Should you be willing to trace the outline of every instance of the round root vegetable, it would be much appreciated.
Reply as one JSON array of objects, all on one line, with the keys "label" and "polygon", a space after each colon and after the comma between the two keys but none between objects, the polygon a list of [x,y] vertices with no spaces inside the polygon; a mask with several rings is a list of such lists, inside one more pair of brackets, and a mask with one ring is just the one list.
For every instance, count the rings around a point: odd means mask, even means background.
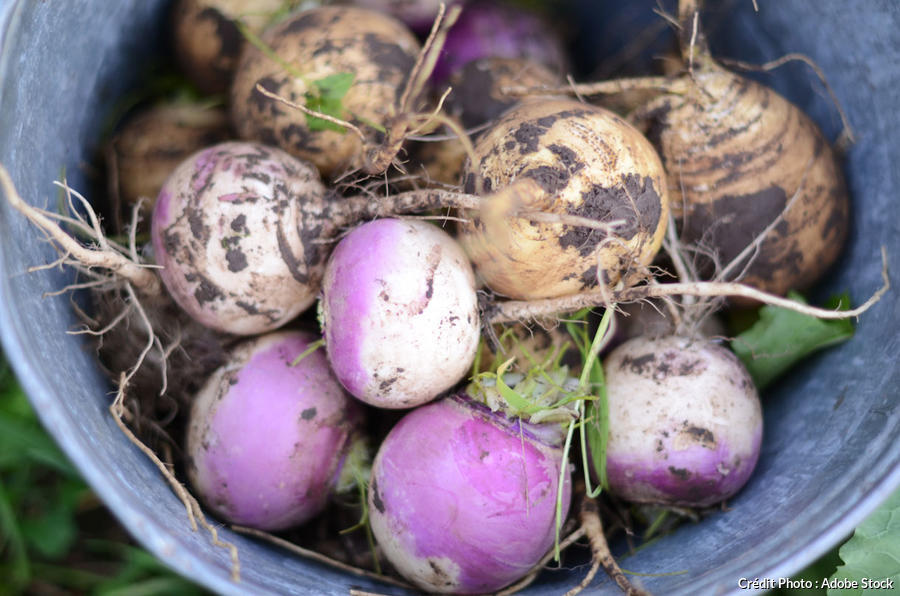
[{"label": "round root vegetable", "polygon": [[473,60],[492,57],[503,58],[522,58],[545,66],[558,77],[566,71],[567,65],[566,53],[561,40],[550,25],[535,13],[494,1],[469,2],[463,10],[457,22],[448,32],[443,51],[432,75],[432,83],[438,87],[444,85],[449,78]]},{"label": "round root vegetable", "polygon": [[239,19],[253,32],[260,33],[273,15],[284,8],[286,0],[177,0],[172,15],[172,33],[175,57],[184,73],[204,93],[213,94],[227,91],[244,44],[244,38],[235,22]]},{"label": "round root vegetable", "polygon": [[261,37],[269,52],[253,45],[242,56],[231,90],[232,119],[239,136],[279,146],[294,155],[312,161],[324,176],[330,177],[344,170],[371,166],[368,144],[342,127],[286,106],[257,90],[257,84],[269,92],[372,131],[373,139],[393,127],[393,121],[400,117],[401,100],[420,48],[415,36],[399,21],[381,13],[353,7],[332,6],[302,11],[266,31]]},{"label": "round root vegetable", "polygon": [[[573,101],[551,99],[526,103],[508,111],[496,126],[482,136],[475,145],[475,161],[467,164],[465,186],[466,192],[497,191],[488,201],[479,218],[461,226],[460,239],[486,284],[497,293],[521,300],[561,296],[597,287],[601,283],[612,286],[621,280],[627,285],[642,276],[661,246],[669,213],[669,201],[662,164],[651,144],[633,127],[608,110]],[[518,218],[498,217],[494,214],[518,213]],[[528,216],[526,212],[541,212],[543,216]]]},{"label": "round root vegetable", "polygon": [[[693,80],[697,88],[684,95],[667,95],[651,104],[648,113],[651,135],[657,144],[667,170],[675,215],[682,221],[682,241],[713,250],[722,267],[732,263],[726,277],[734,278],[741,274],[743,283],[777,294],[810,286],[835,261],[842,248],[847,232],[849,204],[844,180],[832,149],[810,117],[771,89],[722,69],[708,57],[695,64]],[[762,233],[767,232],[755,250],[746,251]]]},{"label": "round root vegetable", "polygon": [[[535,425],[494,412],[465,395],[454,395],[411,411],[394,427],[383,442],[374,461],[368,497],[371,528],[388,561],[407,579],[427,592],[478,594],[493,592],[525,575],[553,545],[560,472],[564,464],[560,425]],[[570,504],[570,480],[567,474],[562,489],[562,512],[565,516]]]},{"label": "round root vegetable", "polygon": [[658,148],[667,170],[673,209],[681,224],[681,239],[703,254],[711,254],[714,272],[704,274],[719,280],[738,280],[762,291],[782,295],[789,290],[807,288],[823,274],[839,255],[848,231],[849,201],[845,183],[834,151],[808,116],[773,90],[726,70],[713,59],[697,20],[699,0],[679,0],[679,12],[682,59],[688,73],[678,78],[627,79],[568,87],[568,91],[583,94],[620,94],[642,89],[656,89],[655,98],[636,108],[634,117]]},{"label": "round root vegetable", "polygon": [[351,466],[358,464],[355,457],[365,452],[360,433],[362,414],[359,404],[345,393],[331,373],[324,354],[320,351],[309,353],[295,365],[291,364],[317,338],[304,332],[278,332],[265,335],[242,344],[231,353],[228,362],[214,373],[196,396],[190,415],[187,443],[188,473],[192,486],[211,510],[229,522],[264,530],[280,530],[305,522],[323,509],[332,493],[341,488],[354,487]]},{"label": "round root vegetable", "polygon": [[670,336],[662,339],[635,338],[624,343],[610,353],[604,363],[609,414],[609,433],[606,464],[610,491],[629,501],[688,507],[707,507],[731,497],[746,483],[757,462],[761,446],[763,423],[760,400],[748,373],[735,355],[725,348],[704,340],[692,340],[685,337]]},{"label": "round root vegetable", "polygon": [[140,198],[148,199],[141,207],[149,215],[159,191],[166,179],[183,160],[193,153],[203,148],[226,140],[230,135],[227,112],[222,108],[208,107],[188,102],[170,102],[156,105],[129,118],[110,142],[108,163],[111,194],[119,198],[126,206],[136,204]]},{"label": "round root vegetable", "polygon": [[161,279],[177,303],[198,321],[214,329],[237,334],[256,334],[279,327],[314,303],[327,253],[316,241],[328,219],[325,190],[314,167],[274,148],[252,143],[228,142],[198,152],[178,166],[161,190],[152,219],[152,241]]},{"label": "round root vegetable", "polygon": [[478,346],[480,323],[473,271],[463,252],[452,238],[434,225],[420,221],[382,219],[360,225],[341,240],[329,259],[322,284],[320,312],[329,359],[337,377],[348,391],[365,402],[382,408],[408,408],[430,401],[460,381],[470,368]]}]

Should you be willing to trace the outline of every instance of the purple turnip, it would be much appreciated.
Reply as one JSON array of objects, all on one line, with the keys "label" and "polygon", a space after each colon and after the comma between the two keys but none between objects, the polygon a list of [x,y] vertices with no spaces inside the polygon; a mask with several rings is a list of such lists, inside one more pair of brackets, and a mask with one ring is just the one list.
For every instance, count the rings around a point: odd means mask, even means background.
[{"label": "purple turnip", "polygon": [[[407,579],[427,592],[479,594],[495,591],[525,575],[554,544],[558,490],[563,465],[562,428],[559,424],[533,424],[493,411],[461,393],[418,408],[401,419],[384,440],[374,461],[368,499],[372,531],[389,561]],[[563,516],[568,511],[570,500],[570,477],[566,473],[561,498]]]},{"label": "purple turnip", "polygon": [[749,374],[732,352],[707,340],[670,336],[661,339],[633,338],[612,351],[604,362],[609,413],[609,436],[607,448],[607,471],[610,491],[629,501],[687,507],[707,507],[733,496],[747,481],[757,461],[761,445],[763,422],[759,398]]},{"label": "purple turnip", "polygon": [[305,332],[276,332],[247,341],[234,349],[225,365],[215,371],[196,396],[190,415],[187,445],[189,479],[197,493],[212,511],[229,522],[264,530],[281,530],[304,522],[321,511],[335,490],[353,487],[355,458],[365,452],[360,432],[362,416],[361,406],[345,393],[330,371],[324,353],[319,351],[306,354],[296,365],[291,364],[318,338]]},{"label": "purple turnip", "polygon": [[545,66],[560,77],[566,72],[567,58],[561,40],[549,25],[534,13],[496,1],[470,2],[464,9],[458,21],[449,31],[439,60],[434,69],[432,80],[437,87],[443,86],[450,77],[471,61],[483,58],[523,58]]},{"label": "purple turnip", "polygon": [[459,382],[470,368],[478,345],[480,323],[473,271],[462,250],[449,235],[434,225],[416,220],[381,219],[358,226],[340,241],[328,261],[322,285],[320,312],[329,359],[337,377],[350,393],[372,405],[388,408],[408,408],[429,401]]}]

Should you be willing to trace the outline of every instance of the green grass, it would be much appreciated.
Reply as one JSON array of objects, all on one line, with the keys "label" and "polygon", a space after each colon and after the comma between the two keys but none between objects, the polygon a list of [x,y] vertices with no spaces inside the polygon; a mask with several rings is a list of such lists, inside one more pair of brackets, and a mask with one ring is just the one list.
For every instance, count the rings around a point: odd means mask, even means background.
[{"label": "green grass", "polygon": [[202,590],[168,570],[151,555],[137,546],[115,521],[41,426],[23,392],[0,354],[0,596],[12,596],[20,594],[77,594],[145,596],[169,594],[204,594]]}]

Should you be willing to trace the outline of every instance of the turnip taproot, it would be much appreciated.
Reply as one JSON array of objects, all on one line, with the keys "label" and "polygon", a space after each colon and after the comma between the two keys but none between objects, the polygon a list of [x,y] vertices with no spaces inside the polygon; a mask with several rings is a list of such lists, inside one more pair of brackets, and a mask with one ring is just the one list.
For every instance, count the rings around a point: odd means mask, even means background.
[{"label": "turnip taproot", "polygon": [[281,530],[304,522],[321,511],[334,491],[354,487],[352,466],[361,464],[356,458],[365,452],[361,428],[363,416],[360,405],[346,394],[330,371],[324,353],[317,351],[306,354],[297,364],[292,364],[317,338],[309,333],[292,331],[271,333],[247,341],[233,350],[226,364],[214,372],[196,396],[191,410],[187,440],[188,472],[192,486],[211,510],[226,521],[265,530]]},{"label": "turnip taproot", "polygon": [[257,84],[269,92],[371,131],[371,146],[378,146],[395,119],[402,116],[400,103],[420,50],[418,40],[402,23],[387,15],[355,7],[331,6],[299,12],[265,32],[260,39],[262,47],[250,46],[241,58],[230,94],[233,123],[241,138],[257,140],[281,147],[294,155],[312,161],[326,178],[347,169],[370,167],[369,143],[342,127],[286,106],[260,92]]},{"label": "turnip taproot", "polygon": [[746,483],[757,462],[761,446],[763,425],[761,405],[751,378],[735,355],[725,348],[704,339],[671,336],[655,339],[640,337],[629,340],[612,351],[604,361],[609,418],[609,431],[606,465],[610,491],[628,501],[688,507],[707,507],[731,497]]},{"label": "turnip taproot", "polygon": [[409,408],[431,400],[460,381],[471,366],[478,345],[480,324],[474,274],[463,252],[448,234],[432,224],[414,220],[381,219],[359,225],[338,243],[327,264],[323,281],[320,313],[329,359],[337,377],[350,393],[369,404],[386,408]]},{"label": "turnip taproot", "polygon": [[493,411],[464,394],[451,396],[413,410],[394,427],[383,442],[373,464],[368,501],[372,530],[386,557],[402,575],[421,589],[431,592],[477,594],[495,591],[525,575],[554,544],[557,491],[562,490],[562,515],[568,511],[570,500],[569,473],[564,473],[565,484],[559,488],[560,471],[569,464],[563,460],[561,425],[536,425]]},{"label": "turnip taproot", "polygon": [[[656,151],[636,129],[610,111],[573,101],[550,99],[525,103],[506,112],[499,122],[475,143],[475,161],[467,164],[465,184],[466,192],[496,192],[479,217],[460,227],[460,239],[487,285],[496,292],[514,299],[551,298],[624,281],[627,285],[646,276],[646,269],[661,246],[670,210],[664,170]],[[525,216],[515,219],[489,215],[492,208],[506,214],[516,208],[579,218],[593,224],[577,226]],[[526,179],[530,191],[519,193],[498,191]]]}]

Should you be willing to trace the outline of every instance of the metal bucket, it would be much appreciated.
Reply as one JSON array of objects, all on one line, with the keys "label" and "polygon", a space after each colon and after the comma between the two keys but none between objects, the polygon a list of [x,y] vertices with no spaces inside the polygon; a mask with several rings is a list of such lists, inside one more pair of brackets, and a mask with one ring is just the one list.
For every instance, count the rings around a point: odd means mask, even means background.
[{"label": "metal bucket", "polygon": [[[739,593],[738,578],[781,578],[797,572],[839,542],[900,483],[900,303],[895,289],[860,319],[854,339],[804,364],[765,396],[766,427],[761,461],[748,486],[720,513],[682,528],[622,561],[651,591],[662,594]],[[219,593],[346,594],[350,587],[396,594],[397,590],[297,557],[222,529],[223,536],[240,548],[242,583],[231,582],[228,553],[211,545],[207,533],[190,531],[182,505],[150,462],[126,440],[109,415],[110,386],[81,339],[64,333],[76,323],[67,297],[40,297],[63,286],[71,277],[58,269],[26,274],[27,267],[51,261],[56,256],[32,226],[0,201],[0,332],[4,349],[43,422],[103,500],[137,539],[176,571]],[[159,50],[167,2],[144,0],[76,0],[49,2],[0,0],[0,161],[7,166],[23,198],[42,206],[56,201],[55,181],[64,167],[73,188],[92,188],[82,164],[91,161],[100,126],[111,105],[135,82],[135,66]],[[890,263],[900,267],[900,223],[894,207],[900,180],[900,113],[900,12],[893,0],[791,2],[763,3],[757,15],[749,1],[718,8],[719,52],[755,62],[801,51],[818,61],[844,105],[859,139],[847,156],[846,171],[855,206],[848,248],[820,293],[848,290],[857,304],[881,285],[880,247],[887,248]],[[809,111],[833,138],[839,122],[822,89],[802,67],[786,67],[762,78]],[[546,573],[528,594],[558,594],[578,583],[585,569]],[[579,9],[582,22],[603,13],[599,2],[584,2]],[[591,586],[601,593],[616,593],[618,589],[603,577]],[[654,2],[641,4],[647,14]]]}]

